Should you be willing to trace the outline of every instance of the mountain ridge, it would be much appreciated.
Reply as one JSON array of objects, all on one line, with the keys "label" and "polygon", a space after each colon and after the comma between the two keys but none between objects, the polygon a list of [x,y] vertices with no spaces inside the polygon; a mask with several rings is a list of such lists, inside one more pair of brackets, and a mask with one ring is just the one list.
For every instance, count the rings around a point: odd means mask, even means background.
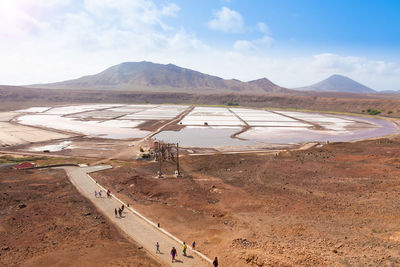
[{"label": "mountain ridge", "polygon": [[238,93],[289,93],[291,90],[281,87],[264,78],[248,82],[244,82],[234,79],[226,79],[170,64],[162,64],[145,61],[139,62],[125,62],[110,67],[97,74],[84,76],[79,78],[55,83],[30,85],[28,87],[35,88],[70,89],[102,89],[117,90],[140,91],[165,91],[180,92],[203,93],[233,92]]}]

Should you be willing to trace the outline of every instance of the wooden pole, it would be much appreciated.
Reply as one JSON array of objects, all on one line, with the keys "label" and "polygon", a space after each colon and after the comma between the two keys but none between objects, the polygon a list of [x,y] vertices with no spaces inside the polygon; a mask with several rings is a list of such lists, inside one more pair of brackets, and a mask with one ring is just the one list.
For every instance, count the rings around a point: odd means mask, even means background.
[{"label": "wooden pole", "polygon": [[162,160],[161,145],[159,141],[158,146],[158,155],[159,165],[158,178],[162,178],[162,171],[161,173],[162,164],[161,162]]},{"label": "wooden pole", "polygon": [[177,151],[176,156],[177,169],[176,174],[177,177],[181,177],[179,162],[179,146],[177,142],[176,147]]}]

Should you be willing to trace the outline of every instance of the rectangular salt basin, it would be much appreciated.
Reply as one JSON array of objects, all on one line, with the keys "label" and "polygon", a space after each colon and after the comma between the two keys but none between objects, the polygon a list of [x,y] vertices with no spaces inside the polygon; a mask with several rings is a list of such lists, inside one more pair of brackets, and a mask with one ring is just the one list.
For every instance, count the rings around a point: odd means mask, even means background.
[{"label": "rectangular salt basin", "polygon": [[236,139],[229,137],[242,129],[239,127],[229,127],[231,128],[223,127],[186,127],[178,131],[163,131],[155,135],[154,138],[165,142],[174,143],[179,143],[180,146],[185,147],[208,147],[231,146],[243,146],[256,145],[259,143],[252,141]]},{"label": "rectangular salt basin", "polygon": [[54,152],[61,151],[67,149],[73,149],[73,146],[71,145],[72,141],[64,141],[57,144],[41,146],[37,147],[33,147],[28,150],[33,151],[47,151]]},{"label": "rectangular salt basin", "polygon": [[66,115],[66,117],[77,118],[88,119],[92,118],[97,119],[107,119],[114,118],[122,116],[123,116],[127,113],[114,112],[110,112],[104,111],[100,112],[96,111],[89,111],[91,112],[80,113],[76,114]]},{"label": "rectangular salt basin", "polygon": [[319,131],[306,128],[277,127],[254,127],[249,130],[239,135],[238,137],[251,140],[255,140],[268,143],[280,143],[284,144],[289,143],[296,143],[318,141],[324,141],[331,140],[331,137],[336,135],[348,133],[347,132],[325,131]]},{"label": "rectangular salt basin", "polygon": [[232,115],[233,116],[185,116],[182,120],[182,121],[189,120],[199,121],[216,120],[225,120],[240,121],[237,117]]},{"label": "rectangular salt basin", "polygon": [[350,123],[354,121],[345,120],[340,118],[327,117],[323,117],[325,118],[303,118],[303,120],[313,122],[319,122],[324,123],[322,122],[328,123],[326,122],[337,123],[343,123],[347,122]]},{"label": "rectangular salt basin", "polygon": [[240,118],[247,122],[248,121],[281,121],[296,122],[296,120],[294,119],[282,116],[243,116],[239,115]]},{"label": "rectangular salt basin", "polygon": [[120,106],[122,106],[118,104],[96,104],[92,105],[81,105],[73,106],[57,107],[53,108],[43,113],[45,114],[49,114],[62,115],[76,113],[87,111],[97,110],[98,109],[102,109]]},{"label": "rectangular salt basin", "polygon": [[19,110],[18,110],[14,112],[25,113],[40,113],[48,110],[52,107],[31,107],[31,108]]},{"label": "rectangular salt basin", "polygon": [[205,125],[204,123],[207,122],[207,125],[214,126],[242,126],[244,125],[243,122],[239,121],[234,121],[230,120],[226,121],[216,120],[217,121],[209,120],[207,121],[186,121],[183,123],[182,121],[182,125],[200,126]]},{"label": "rectangular salt basin", "polygon": [[277,121],[247,121],[248,125],[251,126],[262,126],[281,127],[308,127],[312,126],[312,125],[304,123],[297,121],[285,121],[281,122]]},{"label": "rectangular salt basin", "polygon": [[141,123],[140,121],[124,121],[120,122],[116,121],[108,121],[99,123],[95,121],[81,121],[71,118],[63,117],[59,115],[27,115],[19,117],[19,122],[26,125],[39,126],[68,131],[80,133],[91,136],[95,136],[114,139],[119,139],[142,138],[148,135],[151,132],[141,130],[134,128],[128,128],[133,127]]}]

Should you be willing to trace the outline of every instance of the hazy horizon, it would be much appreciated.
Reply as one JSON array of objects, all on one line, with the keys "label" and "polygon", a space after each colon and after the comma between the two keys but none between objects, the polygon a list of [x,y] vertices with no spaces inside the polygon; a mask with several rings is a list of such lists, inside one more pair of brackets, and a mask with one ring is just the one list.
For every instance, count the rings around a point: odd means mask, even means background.
[{"label": "hazy horizon", "polygon": [[278,85],[290,88],[310,85],[336,74],[347,76],[375,90],[400,90],[400,20],[398,16],[400,3],[393,1],[378,2],[374,1],[282,1],[276,2],[254,1],[250,2],[230,0],[191,2],[180,0],[165,1],[153,0],[112,1],[104,0],[55,0],[50,2],[43,0],[3,0],[0,4],[0,34],[2,41],[0,45],[0,84],[15,85],[37,84],[62,81],[97,73],[111,66],[124,62],[150,61],[155,63],[172,64],[228,79],[247,81],[266,77]]}]

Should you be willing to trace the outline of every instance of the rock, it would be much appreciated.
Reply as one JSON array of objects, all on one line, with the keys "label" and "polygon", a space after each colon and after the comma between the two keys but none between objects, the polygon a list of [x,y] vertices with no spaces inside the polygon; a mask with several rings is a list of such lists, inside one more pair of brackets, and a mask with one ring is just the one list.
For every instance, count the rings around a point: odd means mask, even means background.
[{"label": "rock", "polygon": [[8,246],[4,246],[3,245],[2,250],[6,251],[10,250],[10,247]]},{"label": "rock", "polygon": [[143,246],[139,246],[141,247],[138,247],[138,249],[143,249]]},{"label": "rock", "polygon": [[23,203],[22,203],[17,206],[21,209],[22,209],[26,207],[27,207],[27,205]]},{"label": "rock", "polygon": [[86,212],[88,213],[84,213],[83,216],[90,216],[91,214],[91,212]]}]

